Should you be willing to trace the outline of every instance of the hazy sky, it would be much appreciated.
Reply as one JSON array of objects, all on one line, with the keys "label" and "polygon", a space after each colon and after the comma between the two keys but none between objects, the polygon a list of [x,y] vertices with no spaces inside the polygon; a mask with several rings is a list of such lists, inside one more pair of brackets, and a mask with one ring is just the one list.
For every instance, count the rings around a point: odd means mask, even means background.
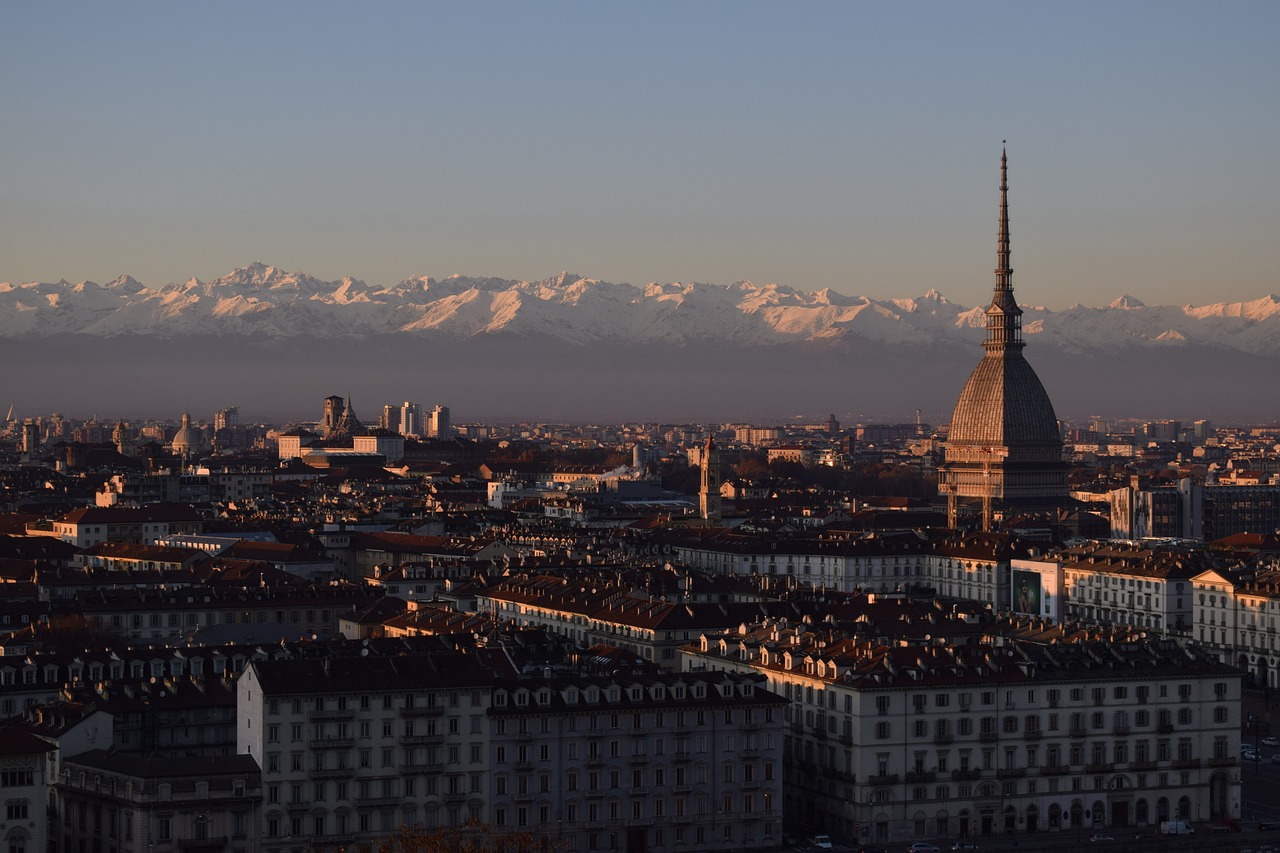
[{"label": "hazy sky", "polygon": [[565,270],[617,282],[750,280],[879,297],[918,295],[932,286],[964,305],[988,299],[994,258],[1000,142],[1009,139],[1015,283],[1021,302],[1056,307],[1104,303],[1127,291],[1152,304],[1252,299],[1280,289],[1280,2],[871,3],[597,2],[319,3],[5,3],[0,58],[0,281],[108,279],[128,272],[152,287],[194,276],[209,279],[256,260],[330,279],[348,274],[390,285],[413,274],[540,278]]}]

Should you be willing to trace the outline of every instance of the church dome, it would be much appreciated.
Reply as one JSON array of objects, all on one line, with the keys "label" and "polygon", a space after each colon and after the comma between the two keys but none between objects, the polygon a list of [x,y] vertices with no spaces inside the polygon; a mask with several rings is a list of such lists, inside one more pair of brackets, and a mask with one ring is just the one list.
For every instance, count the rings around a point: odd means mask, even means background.
[{"label": "church dome", "polygon": [[1050,399],[1039,378],[1020,352],[1015,350],[985,355],[969,377],[953,412],[947,442],[952,445],[1007,446],[1060,446],[1061,440],[1057,419]]},{"label": "church dome", "polygon": [[185,455],[198,450],[202,444],[200,431],[192,427],[189,413],[184,413],[181,420],[181,425],[171,442],[171,448],[174,453]]}]

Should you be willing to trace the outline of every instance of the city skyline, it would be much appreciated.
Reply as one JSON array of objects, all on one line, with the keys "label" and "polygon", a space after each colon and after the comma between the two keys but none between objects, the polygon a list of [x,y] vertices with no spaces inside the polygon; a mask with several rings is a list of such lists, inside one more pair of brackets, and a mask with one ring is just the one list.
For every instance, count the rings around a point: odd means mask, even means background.
[{"label": "city skyline", "polygon": [[88,4],[13,9],[0,103],[18,130],[0,158],[9,180],[0,207],[2,281],[106,280],[128,273],[150,286],[216,276],[256,258],[332,281],[348,274],[385,286],[414,275],[469,274],[531,279],[565,269],[616,283],[753,281],[887,299],[940,290],[959,303],[978,304],[989,286],[994,218],[990,154],[1005,137],[1018,172],[1011,237],[1021,302],[1060,310],[1072,304],[1103,305],[1127,292],[1159,305],[1254,300],[1276,290],[1279,175],[1270,156],[1280,135],[1272,83],[1280,64],[1267,42],[1280,13],[1271,3],[1241,3],[1222,10],[1190,4],[874,8],[870,6],[657,5],[626,11],[561,4],[537,7],[385,6],[357,11],[329,5],[189,9],[140,6],[108,11]]}]

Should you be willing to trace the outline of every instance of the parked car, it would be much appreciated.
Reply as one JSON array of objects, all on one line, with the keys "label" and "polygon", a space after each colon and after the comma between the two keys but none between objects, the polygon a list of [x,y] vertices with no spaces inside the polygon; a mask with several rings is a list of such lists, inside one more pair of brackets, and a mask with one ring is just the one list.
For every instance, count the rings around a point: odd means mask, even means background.
[{"label": "parked car", "polygon": [[978,849],[977,843],[969,840],[958,840],[951,845],[951,850],[956,851],[973,851]]},{"label": "parked car", "polygon": [[832,849],[834,845],[829,835],[825,834],[815,834],[812,839],[812,846],[819,849],[828,850]]},{"label": "parked car", "polygon": [[918,841],[912,844],[907,853],[938,853],[939,849],[937,846],[926,842]]},{"label": "parked car", "polygon": [[1275,747],[1280,746],[1280,738],[1269,736],[1262,739],[1261,744],[1271,747]]},{"label": "parked car", "polygon": [[1090,836],[1090,841],[1095,843],[1104,842],[1110,842],[1116,839],[1114,837],[1106,834],[1096,833]]}]

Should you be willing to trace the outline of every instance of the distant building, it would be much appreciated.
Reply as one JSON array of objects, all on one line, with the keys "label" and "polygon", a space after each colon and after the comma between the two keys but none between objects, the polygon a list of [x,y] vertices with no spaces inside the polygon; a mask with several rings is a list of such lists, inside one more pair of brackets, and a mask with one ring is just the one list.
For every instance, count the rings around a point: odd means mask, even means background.
[{"label": "distant building", "polygon": [[452,437],[453,432],[450,420],[450,411],[448,407],[441,405],[436,405],[431,413],[428,433],[429,437],[440,439],[448,439]]},{"label": "distant building", "polygon": [[699,507],[701,517],[709,523],[718,521],[721,516],[721,464],[719,452],[713,436],[708,435],[702,456],[700,489],[699,494]]},{"label": "distant building", "polygon": [[407,437],[419,437],[423,436],[422,410],[420,404],[405,401],[400,408],[399,425],[400,435]]}]

